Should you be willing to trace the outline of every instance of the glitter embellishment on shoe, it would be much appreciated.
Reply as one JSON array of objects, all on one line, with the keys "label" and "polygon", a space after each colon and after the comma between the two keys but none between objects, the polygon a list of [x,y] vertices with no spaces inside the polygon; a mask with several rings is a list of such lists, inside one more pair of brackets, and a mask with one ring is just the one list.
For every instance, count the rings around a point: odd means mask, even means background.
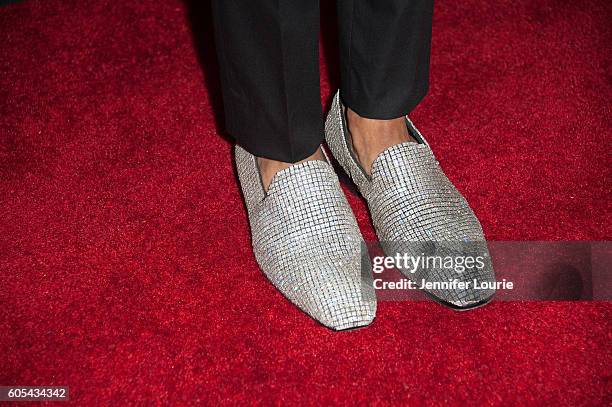
[{"label": "glitter embellishment on shoe", "polygon": [[274,176],[266,194],[262,185],[256,157],[236,145],[235,154],[238,173],[248,212],[254,253],[261,270],[283,295],[307,314],[324,325],[335,330],[343,330],[369,325],[374,318],[376,311],[376,298],[371,282],[362,277],[360,251],[363,240],[356,221],[332,167],[328,162],[316,160],[303,162],[282,170]]},{"label": "glitter embellishment on shoe", "polygon": [[461,271],[441,266],[435,262],[412,273],[401,270],[410,279],[421,285],[423,281],[431,283],[440,283],[455,280],[470,285],[457,285],[464,288],[432,288],[423,290],[438,302],[456,309],[474,308],[490,301],[495,291],[491,289],[474,289],[474,279],[481,286],[489,287],[495,278],[489,254],[480,223],[464,198],[445,175],[426,141],[410,120],[406,118],[408,130],[417,142],[406,142],[390,147],[381,153],[373,163],[371,177],[366,173],[355,156],[345,120],[345,111],[338,92],[335,96],[325,124],[326,140],[333,155],[355,183],[368,204],[379,240],[387,256],[406,253],[410,255],[434,258],[451,258],[480,256],[482,265]]}]

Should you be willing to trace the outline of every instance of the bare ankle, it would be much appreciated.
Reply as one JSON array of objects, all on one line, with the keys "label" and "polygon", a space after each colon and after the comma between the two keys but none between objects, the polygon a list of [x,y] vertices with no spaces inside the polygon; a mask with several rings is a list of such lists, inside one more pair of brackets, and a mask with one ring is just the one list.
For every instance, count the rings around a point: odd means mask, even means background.
[{"label": "bare ankle", "polygon": [[346,117],[353,148],[359,161],[368,174],[371,174],[371,167],[376,158],[385,150],[391,146],[410,141],[415,141],[409,133],[403,116],[398,118],[387,120],[371,119],[362,117],[348,107],[346,113]]},{"label": "bare ankle", "polygon": [[276,173],[293,165],[307,161],[316,160],[326,161],[320,147],[315,152],[315,153],[303,160],[293,163],[274,160],[262,157],[258,157],[257,160],[262,182],[265,191],[267,192],[270,184]]}]

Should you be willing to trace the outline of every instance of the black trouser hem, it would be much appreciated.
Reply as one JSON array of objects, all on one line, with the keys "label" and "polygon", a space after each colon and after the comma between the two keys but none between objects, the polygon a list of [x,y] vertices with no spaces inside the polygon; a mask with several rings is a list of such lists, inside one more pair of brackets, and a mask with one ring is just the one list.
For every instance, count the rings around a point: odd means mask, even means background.
[{"label": "black trouser hem", "polygon": [[413,95],[409,95],[405,103],[400,106],[394,107],[389,107],[379,101],[372,101],[356,98],[358,99],[353,99],[345,95],[341,89],[340,95],[343,105],[348,107],[361,117],[370,119],[383,120],[390,120],[406,116],[413,111],[416,107],[424,98],[427,94],[428,88],[427,86]]}]

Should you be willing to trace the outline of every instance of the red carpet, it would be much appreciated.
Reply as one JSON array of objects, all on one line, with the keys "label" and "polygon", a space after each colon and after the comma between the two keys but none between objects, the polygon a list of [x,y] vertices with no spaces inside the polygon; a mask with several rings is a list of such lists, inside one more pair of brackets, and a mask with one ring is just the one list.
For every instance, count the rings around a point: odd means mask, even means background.
[{"label": "red carpet", "polygon": [[[83,1],[24,1],[0,9],[0,385],[68,385],[72,401],[79,405],[218,402],[241,403],[260,401],[277,403],[382,402],[441,405],[610,405],[611,310],[609,302],[498,303],[467,313],[457,313],[428,302],[383,302],[371,328],[338,334],[323,329],[289,304],[260,273],[251,253],[246,216],[233,171],[229,140],[219,132],[219,91],[207,4],[193,7],[178,0]],[[411,117],[428,136],[446,171],[474,207],[490,240],[608,240],[612,237],[610,133],[612,8],[609,1],[497,0],[438,1],[435,9],[431,93]],[[338,80],[334,53],[332,4],[325,2],[322,98],[326,105]],[[348,193],[367,238],[374,237],[362,202],[353,192]]]}]

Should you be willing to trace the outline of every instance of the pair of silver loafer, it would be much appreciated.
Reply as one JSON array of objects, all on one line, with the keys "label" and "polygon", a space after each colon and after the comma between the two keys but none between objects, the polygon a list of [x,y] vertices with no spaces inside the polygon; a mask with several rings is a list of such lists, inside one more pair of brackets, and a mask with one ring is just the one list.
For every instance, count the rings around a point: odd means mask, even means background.
[{"label": "pair of silver loafer", "polygon": [[[361,251],[363,239],[354,216],[341,188],[338,178],[329,162],[307,161],[280,171],[275,175],[266,194],[262,184],[256,158],[237,145],[235,151],[238,174],[246,203],[251,229],[254,254],[263,272],[282,294],[311,317],[331,329],[342,330],[366,326],[372,322],[376,314],[376,296],[371,280],[363,276],[361,268]],[[417,142],[404,143],[388,148],[374,161],[371,177],[364,171],[353,154],[341,100],[337,92],[325,124],[326,140],[332,153],[355,183],[368,203],[377,234],[387,255],[403,252],[431,253],[448,256],[471,254],[475,246],[486,253],[486,245],[480,224],[462,196],[443,173],[424,138],[407,118],[407,127]],[[425,290],[439,302],[457,309],[473,308],[490,300],[494,290],[442,289]],[[495,281],[492,268],[488,260],[486,267],[452,275],[444,268],[424,268],[405,276],[416,281],[445,281],[453,279],[464,281]]]}]

